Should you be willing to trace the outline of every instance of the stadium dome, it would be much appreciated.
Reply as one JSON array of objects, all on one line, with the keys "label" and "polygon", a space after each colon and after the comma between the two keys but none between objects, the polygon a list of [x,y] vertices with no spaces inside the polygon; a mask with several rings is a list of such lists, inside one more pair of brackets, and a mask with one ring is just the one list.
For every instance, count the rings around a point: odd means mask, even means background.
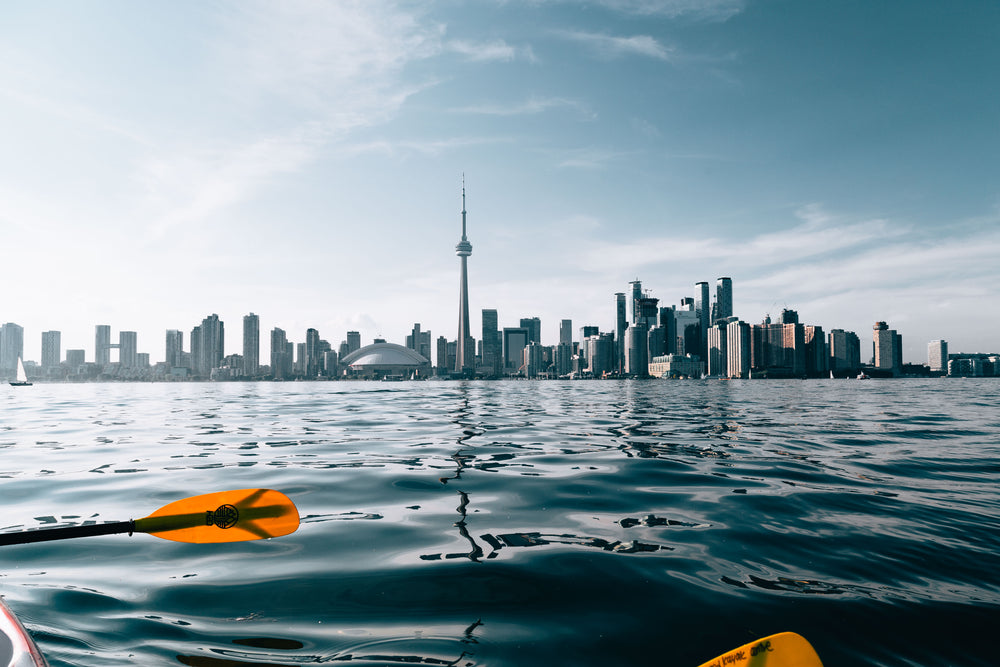
[{"label": "stadium dome", "polygon": [[415,372],[422,376],[430,372],[430,361],[413,350],[397,344],[380,342],[359,349],[347,355],[341,359],[340,364],[349,367],[354,375],[386,376],[391,375],[411,375]]}]

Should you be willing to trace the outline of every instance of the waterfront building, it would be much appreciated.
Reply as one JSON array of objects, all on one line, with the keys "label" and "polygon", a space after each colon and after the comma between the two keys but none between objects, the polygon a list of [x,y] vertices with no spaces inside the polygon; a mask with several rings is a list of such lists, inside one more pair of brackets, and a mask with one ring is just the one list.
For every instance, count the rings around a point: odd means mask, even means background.
[{"label": "waterfront building", "polygon": [[727,325],[720,322],[709,326],[707,340],[707,375],[715,377],[727,376],[728,370]]},{"label": "waterfront building", "polygon": [[889,329],[887,323],[880,320],[873,325],[873,365],[878,369],[891,371],[893,376],[898,375],[902,367],[901,337],[895,330]]},{"label": "waterfront building", "polygon": [[111,327],[108,325],[96,325],[95,330],[95,364],[99,370],[110,363],[111,337]]},{"label": "waterfront building", "polygon": [[348,345],[349,354],[361,348],[361,336],[359,332],[355,331],[347,331],[346,338]]},{"label": "waterfront building", "polygon": [[332,350],[328,350],[323,353],[323,371],[326,377],[336,378],[339,374],[339,357],[338,352]]},{"label": "waterfront building", "polygon": [[415,323],[410,333],[406,338],[406,347],[418,353],[429,361],[431,360],[432,336],[431,331],[422,331],[420,323]]},{"label": "waterfront building", "polygon": [[81,349],[67,349],[66,354],[66,364],[71,374],[79,374],[86,362],[85,359],[85,350]]},{"label": "waterfront building", "polygon": [[123,368],[134,368],[138,367],[137,332],[131,331],[121,331],[119,334],[119,342],[118,346],[119,352],[119,365]]},{"label": "waterfront building", "polygon": [[707,335],[708,329],[712,322],[710,320],[711,316],[709,285],[705,280],[695,283],[694,309],[698,317],[702,338],[700,341],[700,349],[696,352],[704,359],[707,349]]},{"label": "waterfront building", "polygon": [[559,343],[555,348],[554,360],[553,365],[556,376],[564,376],[572,372],[573,347],[572,343]]},{"label": "waterfront building", "polygon": [[498,314],[496,309],[482,309],[482,357],[483,374],[490,377],[495,377],[501,374],[501,358],[502,342],[500,332],[498,328]]},{"label": "waterfront building", "polygon": [[655,357],[667,354],[666,330],[663,326],[656,324],[648,329],[647,340],[647,359],[651,359]]},{"label": "waterfront building", "polygon": [[649,365],[649,373],[652,377],[661,378],[700,378],[703,372],[704,366],[700,359],[697,355],[687,355],[671,354],[654,358]]},{"label": "waterfront building", "polygon": [[830,370],[836,374],[841,373],[852,375],[861,367],[860,350],[860,340],[856,333],[834,328],[828,336],[829,360]]},{"label": "waterfront building", "polygon": [[572,345],[572,319],[564,319],[560,321],[559,340],[559,344],[565,344]]},{"label": "waterfront building", "polygon": [[259,329],[259,317],[252,312],[243,317],[243,352],[242,356],[243,364],[243,373],[245,377],[252,378],[256,377],[259,373],[260,369],[259,358],[260,352]]},{"label": "waterfront building", "polygon": [[726,336],[727,350],[727,375],[731,378],[746,378],[750,377],[751,361],[751,336],[749,323],[737,320],[730,322],[727,326]]},{"label": "waterfront building", "polygon": [[343,358],[340,363],[352,377],[375,379],[380,378],[409,379],[413,377],[422,378],[427,377],[431,371],[431,364],[429,359],[407,347],[377,339],[377,342],[359,349]]},{"label": "waterfront building", "polygon": [[526,377],[531,378],[536,378],[545,369],[544,356],[545,347],[536,341],[529,341],[523,351],[523,365]]},{"label": "waterfront building", "polygon": [[224,354],[224,324],[216,313],[204,318],[201,324],[192,333],[191,346],[195,374],[204,378],[209,378],[213,369],[221,367]]},{"label": "waterfront building", "polygon": [[937,373],[947,372],[948,368],[948,343],[944,340],[935,340],[928,343],[928,365],[931,371]]},{"label": "waterfront building", "polygon": [[150,369],[150,357],[149,353],[137,353],[136,357],[137,359],[137,367],[141,369]]},{"label": "waterfront building", "polygon": [[523,354],[524,348],[529,344],[529,333],[527,329],[523,327],[505,327],[503,330],[503,364],[505,373],[517,373],[523,364]]},{"label": "waterfront building", "polygon": [[296,353],[294,364],[294,370],[295,374],[301,376],[306,375],[307,371],[307,343],[298,343],[295,345]]},{"label": "waterfront building", "polygon": [[631,289],[629,293],[628,315],[630,326],[638,323],[640,315],[640,307],[639,303],[643,296],[641,281],[637,279],[633,281],[630,281]]},{"label": "waterfront building", "polygon": [[306,377],[311,379],[317,377],[320,371],[321,357],[321,339],[318,330],[314,328],[308,328],[306,332],[306,341],[304,345],[304,357],[302,361],[302,371]]},{"label": "waterfront building", "polygon": [[625,345],[626,349],[625,372],[628,376],[640,378],[648,376],[648,368],[649,364],[648,357],[648,330],[644,324],[635,324],[627,329]]},{"label": "waterfront building", "polygon": [[657,325],[659,318],[658,298],[645,296],[638,300],[638,323],[642,324],[648,329]]},{"label": "waterfront building", "polygon": [[587,364],[586,369],[595,377],[601,377],[606,374],[618,373],[617,344],[613,333],[595,333],[586,339],[586,356]]},{"label": "waterfront building", "polygon": [[472,252],[472,246],[467,237],[467,220],[465,187],[463,177],[462,198],[462,235],[461,240],[456,246],[456,253],[460,258],[461,265],[459,307],[459,314],[456,361],[454,371],[464,376],[472,374],[474,370],[475,343],[471,333],[469,318],[468,284],[467,261]]},{"label": "waterfront building", "polygon": [[287,348],[288,344],[286,332],[278,327],[272,328],[270,339],[270,364],[272,377],[279,380],[292,378],[292,365],[290,356]]},{"label": "waterfront building", "polygon": [[810,377],[826,376],[829,370],[826,342],[822,327],[813,325],[803,325],[805,356],[805,374]]},{"label": "waterfront building", "polygon": [[520,321],[519,326],[527,330],[528,332],[528,340],[529,342],[541,343],[541,322],[539,317],[532,317],[530,318],[521,318]]},{"label": "waterfront building", "polygon": [[673,311],[675,323],[675,344],[672,350],[668,347],[668,352],[684,355],[689,354],[697,354],[700,344],[701,337],[700,320],[694,308],[693,298],[683,298],[680,306]]},{"label": "waterfront building", "polygon": [[52,369],[56,369],[60,365],[61,359],[61,332],[57,331],[48,331],[42,333],[42,348],[41,365],[42,371],[47,373]]},{"label": "waterfront building", "polygon": [[175,368],[179,368],[183,366],[183,333],[175,329],[166,330],[165,351],[165,364],[168,372]]},{"label": "waterfront building", "polygon": [[727,319],[733,315],[733,306],[732,281],[730,277],[721,277],[717,279],[716,288],[715,312],[712,318],[712,323]]},{"label": "waterfront building", "polygon": [[[624,364],[624,341],[625,331],[628,326],[626,298],[625,292],[615,293],[616,303],[615,360],[615,371],[619,373],[623,372]],[[582,341],[586,337],[581,337]]]}]

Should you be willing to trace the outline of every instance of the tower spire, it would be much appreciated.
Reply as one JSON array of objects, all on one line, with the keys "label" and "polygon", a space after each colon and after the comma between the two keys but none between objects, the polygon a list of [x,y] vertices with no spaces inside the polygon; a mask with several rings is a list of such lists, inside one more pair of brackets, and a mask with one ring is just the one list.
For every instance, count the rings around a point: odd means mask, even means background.
[{"label": "tower spire", "polygon": [[465,180],[463,172],[462,185],[462,234],[461,241],[456,246],[456,253],[460,258],[461,264],[458,336],[456,344],[456,357],[455,372],[464,375],[471,375],[474,370],[475,342],[471,335],[469,320],[468,287],[467,260],[472,253],[472,246],[467,237],[467,220],[465,188]]}]

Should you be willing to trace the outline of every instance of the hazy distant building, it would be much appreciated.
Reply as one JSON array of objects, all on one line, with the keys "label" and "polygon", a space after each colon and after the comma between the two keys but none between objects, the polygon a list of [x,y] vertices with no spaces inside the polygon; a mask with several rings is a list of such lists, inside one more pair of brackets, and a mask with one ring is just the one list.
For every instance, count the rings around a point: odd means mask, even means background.
[{"label": "hazy distant building", "polygon": [[122,368],[138,368],[137,332],[133,331],[119,331],[119,363]]},{"label": "hazy distant building", "polygon": [[102,369],[110,363],[111,337],[111,327],[108,325],[96,325],[95,330],[95,363],[98,369]]},{"label": "hazy distant building", "polygon": [[406,347],[416,352],[425,358],[430,361],[432,357],[432,335],[430,331],[422,331],[420,323],[415,323],[410,333],[406,338]]},{"label": "hazy distant building", "polygon": [[61,332],[57,331],[48,331],[42,333],[42,349],[41,364],[42,370],[46,372],[59,366],[61,361]]},{"label": "hazy distant building", "polygon": [[715,312],[712,318],[713,323],[718,321],[727,319],[733,315],[733,304],[732,281],[730,277],[721,277],[717,279],[716,288]]},{"label": "hazy distant building", "polygon": [[559,338],[559,343],[572,345],[572,319],[564,319],[560,321]]},{"label": "hazy distant building", "polygon": [[947,372],[948,368],[948,343],[944,340],[935,340],[928,343],[928,366],[932,372]]},{"label": "hazy distant building", "polygon": [[749,324],[741,321],[732,321],[727,326],[726,340],[727,338],[727,375],[731,378],[750,378],[751,362],[751,336]]},{"label": "hazy distant building", "polygon": [[259,361],[260,351],[259,328],[259,317],[252,312],[243,317],[243,352],[242,356],[243,366],[243,373],[245,377],[252,378],[256,377],[259,373],[260,367]]},{"label": "hazy distant building", "polygon": [[502,373],[501,362],[502,339],[498,326],[498,314],[496,309],[482,309],[482,364],[484,368],[484,373],[488,376],[497,376]]},{"label": "hazy distant building", "polygon": [[861,367],[860,348],[860,340],[856,333],[834,328],[828,336],[828,348],[830,370],[835,374],[839,373],[852,374]]},{"label": "hazy distant building", "polygon": [[699,321],[703,340],[701,342],[700,349],[695,352],[704,358],[707,350],[707,335],[708,329],[711,324],[711,313],[709,285],[707,281],[701,281],[695,284],[694,309]]},{"label": "hazy distant building", "polygon": [[645,324],[635,324],[626,330],[625,345],[626,349],[625,372],[628,376],[640,378],[648,376],[648,342],[647,338],[648,332]]},{"label": "hazy distant building", "polygon": [[472,253],[472,246],[467,237],[467,220],[465,187],[463,179],[462,198],[462,236],[460,241],[456,246],[456,253],[460,258],[460,279],[459,316],[455,368],[455,372],[464,375],[471,375],[474,371],[475,342],[470,330],[467,259]]},{"label": "hazy distant building", "polygon": [[81,349],[67,349],[66,354],[66,364],[70,372],[74,374],[78,373],[86,363],[85,358],[85,350]]},{"label": "hazy distant building", "polygon": [[348,331],[346,337],[349,354],[361,348],[361,337],[359,332],[355,331]]},{"label": "hazy distant building", "polygon": [[728,371],[727,324],[718,323],[709,327],[707,339],[707,375],[715,377],[723,376],[727,376]]},{"label": "hazy distant building", "polygon": [[183,332],[175,329],[166,330],[165,351],[165,364],[168,370],[183,367]]},{"label": "hazy distant building", "polygon": [[192,333],[192,354],[195,373],[204,378],[210,378],[212,369],[221,368],[224,355],[224,324],[216,313],[204,318],[201,324]]},{"label": "hazy distant building", "polygon": [[625,331],[628,325],[627,314],[626,297],[625,293],[616,293],[616,328],[615,335],[616,353],[615,372],[622,373],[624,366],[624,341]]},{"label": "hazy distant building", "polygon": [[523,351],[529,342],[529,331],[523,327],[505,327],[503,330],[503,355],[504,371],[508,373],[517,373],[523,364]]},{"label": "hazy distant building", "polygon": [[539,317],[531,317],[529,318],[520,318],[520,327],[526,329],[528,332],[528,342],[541,343],[541,322]]},{"label": "hazy distant building", "polygon": [[894,375],[898,375],[902,368],[901,337],[895,330],[889,329],[886,322],[880,321],[873,325],[873,365],[880,370],[889,370]]}]

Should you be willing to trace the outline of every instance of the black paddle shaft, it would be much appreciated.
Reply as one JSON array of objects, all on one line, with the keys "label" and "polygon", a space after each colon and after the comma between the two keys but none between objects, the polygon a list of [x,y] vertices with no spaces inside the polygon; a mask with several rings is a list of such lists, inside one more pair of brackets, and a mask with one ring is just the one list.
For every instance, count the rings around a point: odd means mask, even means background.
[{"label": "black paddle shaft", "polygon": [[23,544],[74,538],[124,533],[132,533],[134,529],[134,521],[117,522],[25,531],[17,533],[6,533],[0,534],[0,546],[16,544]]}]

